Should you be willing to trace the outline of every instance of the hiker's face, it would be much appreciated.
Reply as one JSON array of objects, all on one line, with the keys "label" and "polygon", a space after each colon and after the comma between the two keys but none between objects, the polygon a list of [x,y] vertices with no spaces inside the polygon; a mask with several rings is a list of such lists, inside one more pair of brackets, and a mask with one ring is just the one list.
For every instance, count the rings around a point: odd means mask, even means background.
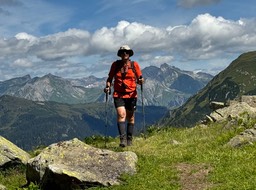
[{"label": "hiker's face", "polygon": [[122,51],[121,56],[122,59],[129,59],[129,52],[127,51]]}]

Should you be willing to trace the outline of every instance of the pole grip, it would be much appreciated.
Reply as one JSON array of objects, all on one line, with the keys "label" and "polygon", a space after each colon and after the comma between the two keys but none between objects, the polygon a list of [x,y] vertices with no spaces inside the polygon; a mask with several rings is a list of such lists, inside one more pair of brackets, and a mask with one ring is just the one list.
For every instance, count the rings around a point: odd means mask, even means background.
[{"label": "pole grip", "polygon": [[[143,91],[143,84],[141,82],[141,91]],[[139,79],[142,79],[144,77],[140,76]]]}]

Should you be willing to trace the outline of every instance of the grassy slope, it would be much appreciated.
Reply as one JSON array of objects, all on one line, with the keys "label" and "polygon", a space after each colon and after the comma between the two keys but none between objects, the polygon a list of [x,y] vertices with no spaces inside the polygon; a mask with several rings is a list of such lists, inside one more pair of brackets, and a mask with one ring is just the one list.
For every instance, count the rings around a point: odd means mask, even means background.
[{"label": "grassy slope", "polygon": [[[184,189],[196,190],[205,188],[223,190],[233,189],[240,190],[256,189],[256,167],[255,163],[256,145],[248,145],[241,148],[231,148],[224,145],[235,135],[246,129],[243,127],[226,128],[221,125],[215,125],[204,128],[200,127],[188,128],[171,128],[159,130],[153,130],[146,139],[138,137],[134,138],[134,145],[123,149],[117,148],[118,144],[118,139],[112,139],[112,142],[107,142],[107,148],[116,151],[133,151],[137,154],[139,159],[138,163],[137,174],[133,176],[123,176],[121,180],[125,181],[119,186],[115,186],[106,188],[92,188],[103,190],[103,189],[124,190],[136,189],[141,190],[171,189],[175,190]],[[11,190],[20,185],[25,184],[25,176],[23,172],[15,170],[11,170],[8,172],[0,172],[0,183],[4,184]],[[104,143],[100,144],[94,140],[94,146],[100,147],[104,147]],[[250,128],[256,123],[252,121],[246,128]],[[37,189],[36,185],[32,185],[29,189]]]}]

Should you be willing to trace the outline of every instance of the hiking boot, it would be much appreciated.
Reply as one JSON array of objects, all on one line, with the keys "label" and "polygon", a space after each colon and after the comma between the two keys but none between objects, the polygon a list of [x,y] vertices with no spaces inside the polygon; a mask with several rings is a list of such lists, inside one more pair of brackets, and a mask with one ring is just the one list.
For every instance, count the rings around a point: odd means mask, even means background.
[{"label": "hiking boot", "polygon": [[133,134],[134,124],[132,123],[128,123],[127,126],[127,146],[131,146],[132,145],[132,141],[133,137],[132,139]]},{"label": "hiking boot", "polygon": [[132,136],[127,136],[127,146],[132,146]]},{"label": "hiking boot", "polygon": [[126,142],[125,135],[120,135],[120,142],[119,146],[121,147],[125,147],[126,146]]},{"label": "hiking boot", "polygon": [[120,137],[120,142],[119,146],[121,147],[125,147],[126,145],[126,139],[125,126],[125,122],[119,122],[118,125],[118,129]]}]

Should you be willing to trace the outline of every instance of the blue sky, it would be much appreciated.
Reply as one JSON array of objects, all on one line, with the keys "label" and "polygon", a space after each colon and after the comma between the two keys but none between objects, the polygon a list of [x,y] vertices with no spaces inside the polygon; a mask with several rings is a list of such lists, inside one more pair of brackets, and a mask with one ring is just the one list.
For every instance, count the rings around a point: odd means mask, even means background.
[{"label": "blue sky", "polygon": [[16,77],[20,77],[29,74],[33,77],[42,76],[49,73],[66,78],[80,78],[92,75],[99,77],[107,76],[111,63],[118,58],[116,52],[121,45],[127,44],[136,52],[132,58],[140,63],[142,69],[151,65],[159,67],[164,63],[175,66],[183,70],[196,71],[203,71],[215,75],[224,69],[242,53],[256,50],[256,2],[251,0],[128,0],[7,0],[0,0],[0,81]]}]

